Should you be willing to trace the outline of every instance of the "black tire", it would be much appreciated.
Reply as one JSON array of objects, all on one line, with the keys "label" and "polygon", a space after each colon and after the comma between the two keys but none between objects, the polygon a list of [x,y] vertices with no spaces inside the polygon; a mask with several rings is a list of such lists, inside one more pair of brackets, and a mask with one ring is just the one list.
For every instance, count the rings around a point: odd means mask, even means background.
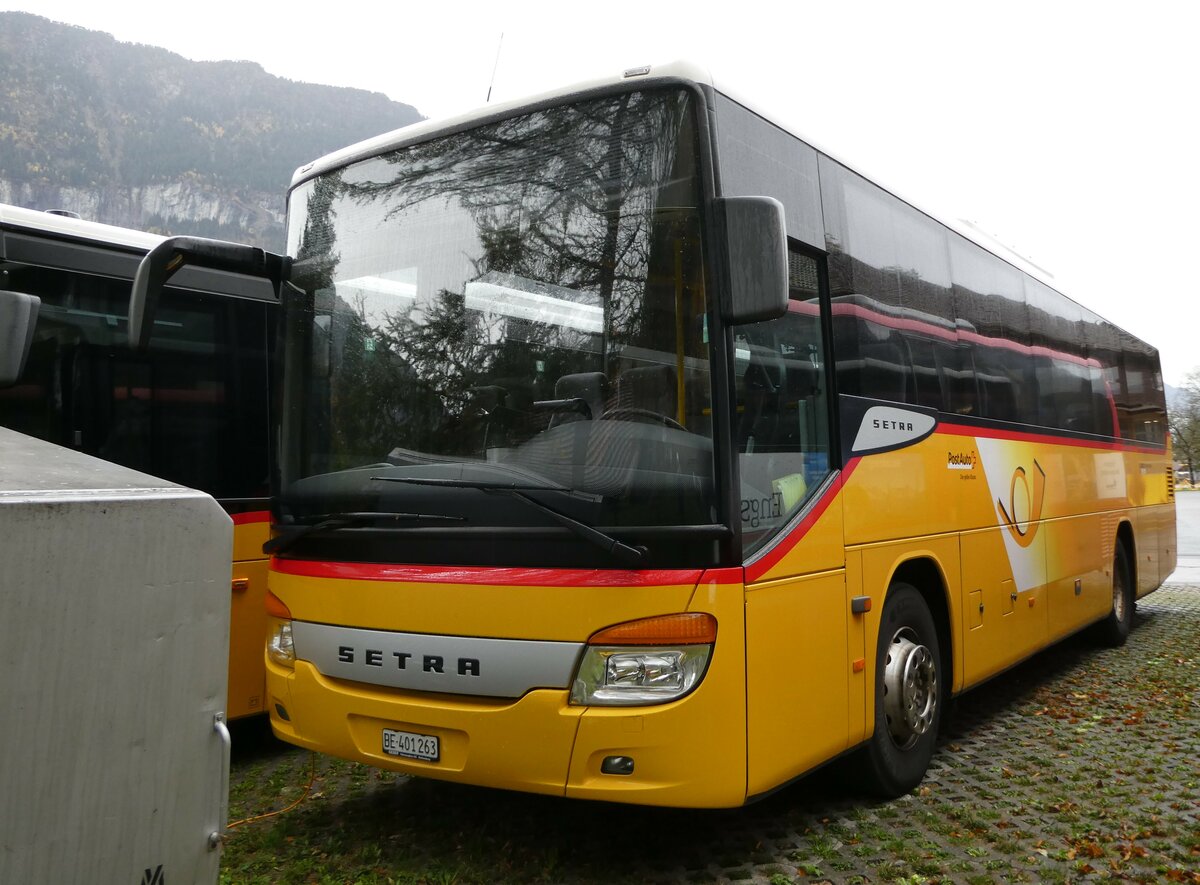
[{"label": "black tire", "polygon": [[1133,581],[1127,550],[1122,543],[1118,540],[1114,557],[1113,572],[1113,590],[1112,609],[1106,618],[1097,625],[1098,637],[1103,644],[1112,647],[1119,647],[1125,643],[1131,630],[1135,605]]},{"label": "black tire", "polygon": [[[862,753],[864,765],[861,770],[865,787],[872,793],[887,798],[899,797],[913,790],[924,777],[933,754],[946,693],[937,630],[928,606],[919,591],[911,585],[897,582],[890,587],[885,600],[878,636],[875,681],[875,729]],[[911,682],[905,679],[906,674],[914,677]]]}]

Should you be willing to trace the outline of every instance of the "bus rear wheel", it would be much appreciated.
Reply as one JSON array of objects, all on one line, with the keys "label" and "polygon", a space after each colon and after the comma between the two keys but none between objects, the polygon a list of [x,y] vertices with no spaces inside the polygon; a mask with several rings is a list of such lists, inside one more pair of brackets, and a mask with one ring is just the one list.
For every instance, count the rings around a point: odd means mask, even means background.
[{"label": "bus rear wheel", "polygon": [[875,681],[875,729],[864,751],[866,785],[871,792],[890,798],[905,794],[917,786],[924,777],[934,750],[945,690],[941,670],[940,645],[933,617],[921,593],[909,583],[895,583],[888,591],[878,634]]},{"label": "bus rear wheel", "polygon": [[1112,609],[1107,617],[1099,625],[1099,638],[1106,646],[1117,647],[1123,645],[1128,637],[1131,629],[1135,604],[1134,600],[1133,583],[1128,555],[1125,546],[1118,540],[1114,557],[1113,570],[1113,590]]}]

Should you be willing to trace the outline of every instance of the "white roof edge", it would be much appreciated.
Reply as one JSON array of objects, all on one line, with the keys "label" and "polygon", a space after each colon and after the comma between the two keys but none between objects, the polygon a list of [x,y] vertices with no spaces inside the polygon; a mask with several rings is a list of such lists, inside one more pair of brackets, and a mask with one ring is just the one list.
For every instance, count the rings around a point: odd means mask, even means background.
[{"label": "white roof edge", "polygon": [[441,131],[460,127],[495,116],[502,116],[530,105],[562,99],[578,94],[634,81],[647,82],[682,79],[712,86],[711,76],[705,68],[690,62],[682,61],[627,69],[617,75],[592,79],[553,89],[546,92],[501,102],[485,104],[464,113],[434,120],[426,120],[364,140],[333,152],[300,167],[293,175],[291,187],[313,176]]},{"label": "white roof edge", "polygon": [[74,218],[44,211],[28,209],[0,203],[0,225],[25,228],[57,235],[123,246],[142,251],[148,251],[166,238],[165,237],[137,230]]}]

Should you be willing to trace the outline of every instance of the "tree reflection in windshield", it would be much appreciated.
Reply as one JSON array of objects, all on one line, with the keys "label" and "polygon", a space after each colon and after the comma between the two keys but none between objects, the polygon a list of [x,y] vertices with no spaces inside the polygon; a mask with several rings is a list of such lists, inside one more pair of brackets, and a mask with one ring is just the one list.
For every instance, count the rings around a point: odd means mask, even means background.
[{"label": "tree reflection in windshield", "polygon": [[[698,435],[707,462],[698,469],[694,453],[678,461],[711,477],[709,384],[696,171],[696,138],[687,94],[678,90],[629,93],[552,108],[406,147],[316,178],[292,193],[293,291],[285,295],[288,359],[309,364],[307,382],[287,385],[285,474],[292,480],[369,463],[464,459],[510,460],[529,441],[575,422],[611,418],[651,425],[655,440],[669,433]],[[557,433],[571,445],[537,442],[538,465],[566,477],[581,459],[595,459],[596,441],[575,431]],[[607,470],[616,455],[611,433],[605,438]]]}]

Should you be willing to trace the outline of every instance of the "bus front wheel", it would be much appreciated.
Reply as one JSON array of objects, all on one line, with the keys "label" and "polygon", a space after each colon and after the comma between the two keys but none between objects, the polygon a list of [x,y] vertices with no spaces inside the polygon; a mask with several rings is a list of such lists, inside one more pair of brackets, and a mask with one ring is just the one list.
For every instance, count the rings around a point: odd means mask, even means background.
[{"label": "bus front wheel", "polygon": [[895,583],[888,591],[878,634],[875,681],[875,730],[864,751],[867,786],[873,792],[889,798],[903,795],[917,786],[924,777],[934,750],[945,690],[941,668],[940,645],[933,617],[921,593],[909,583]]}]

